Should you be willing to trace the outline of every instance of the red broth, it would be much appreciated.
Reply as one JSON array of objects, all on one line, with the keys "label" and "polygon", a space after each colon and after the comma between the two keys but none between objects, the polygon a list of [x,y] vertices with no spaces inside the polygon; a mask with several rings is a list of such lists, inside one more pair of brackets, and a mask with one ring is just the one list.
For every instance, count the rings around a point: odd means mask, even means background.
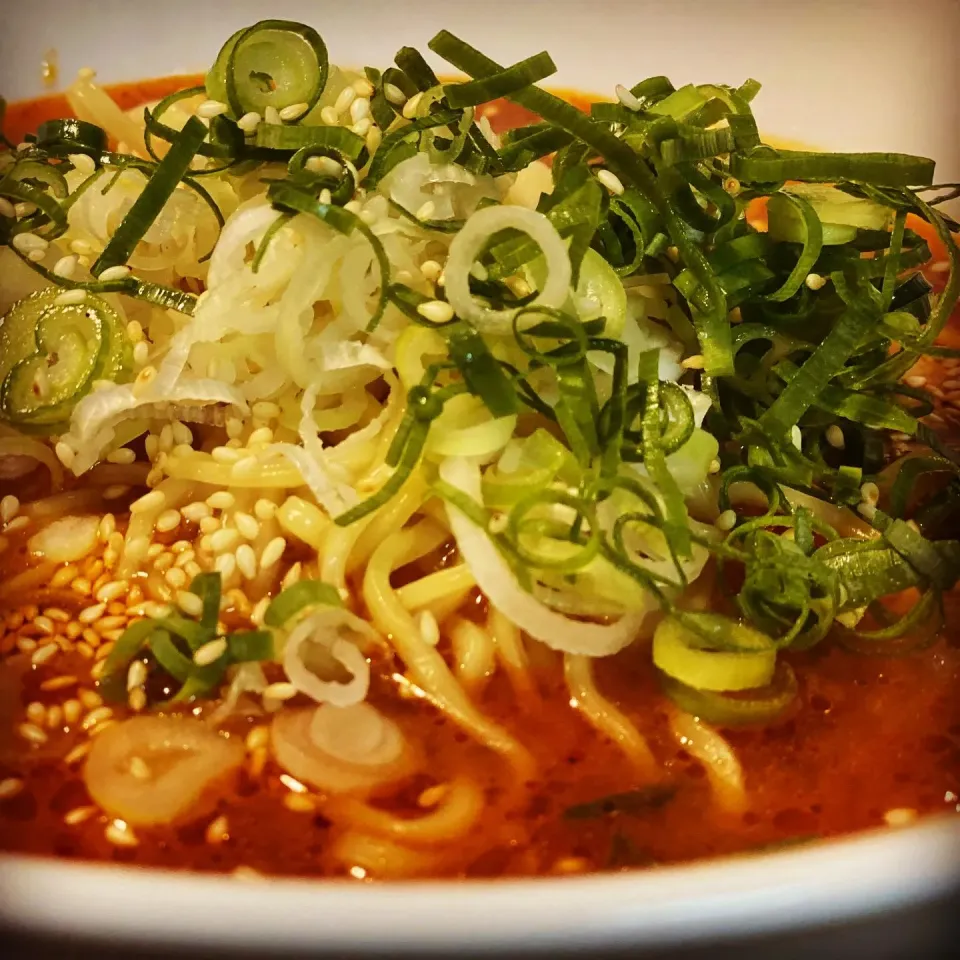
[{"label": "red broth", "polygon": [[[750,800],[748,812],[735,816],[715,811],[703,768],[668,735],[665,708],[645,644],[598,663],[597,685],[643,732],[676,791],[671,801],[636,814],[573,820],[563,815],[570,806],[639,787],[618,749],[598,734],[571,708],[559,661],[545,652],[533,671],[538,695],[519,702],[502,674],[479,697],[479,707],[529,747],[539,765],[536,779],[519,786],[522,795],[508,813],[494,801],[469,841],[449,853],[431,873],[451,877],[517,876],[627,868],[678,862],[836,836],[931,814],[960,814],[960,646],[955,627],[960,616],[960,597],[946,598],[951,629],[927,650],[898,658],[870,658],[849,653],[828,641],[814,652],[788,655],[800,684],[799,706],[788,722],[768,729],[725,733],[742,763]],[[313,876],[344,875],[328,856],[332,828],[321,810],[289,809],[281,770],[263,755],[250,755],[237,788],[205,820],[183,827],[143,832],[136,847],[117,846],[105,836],[105,817],[91,805],[77,764],[63,759],[85,734],[62,716],[65,702],[82,698],[85,710],[96,703],[88,658],[78,652],[58,659],[56,667],[26,665],[17,643],[26,633],[22,605],[33,615],[53,606],[73,616],[90,601],[67,588],[50,588],[48,570],[40,582],[14,593],[2,586],[30,566],[23,543],[14,542],[0,560],[0,780],[22,778],[24,790],[0,801],[0,849],[10,852],[211,871],[251,868],[262,873]],[[498,761],[431,708],[401,699],[383,679],[370,695],[429,755],[434,780],[468,772],[494,800],[504,787]],[[69,114],[65,99],[57,94],[8,107],[7,134],[15,140],[46,119]],[[31,749],[15,734],[28,703],[61,707],[47,745]],[[127,109],[198,81],[195,77],[172,77],[109,88],[120,105]],[[525,109],[500,100],[485,110],[497,131],[532,121]],[[388,801],[394,813],[413,814],[420,783]],[[946,367],[929,364],[921,371],[934,382],[959,373],[960,362]],[[207,830],[212,816],[227,816],[229,835],[211,840]],[[956,412],[947,397],[938,399],[939,410],[949,424]],[[232,733],[245,736],[248,726],[237,720]],[[958,340],[955,323],[945,334],[949,343]]]}]

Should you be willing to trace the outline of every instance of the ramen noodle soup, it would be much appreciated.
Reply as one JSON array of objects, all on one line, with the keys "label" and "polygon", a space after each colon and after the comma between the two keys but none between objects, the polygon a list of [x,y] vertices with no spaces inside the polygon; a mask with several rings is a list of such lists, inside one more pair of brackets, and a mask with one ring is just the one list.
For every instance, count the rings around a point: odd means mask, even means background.
[{"label": "ramen noodle soup", "polygon": [[952,437],[960,411],[960,349],[949,321],[958,297],[957,246],[931,160],[894,153],[848,154],[780,149],[763,142],[750,109],[760,84],[675,86],[664,76],[617,88],[611,101],[550,94],[539,86],[556,68],[546,52],[503,66],[445,31],[429,43],[456,81],[441,81],[420,51],[403,47],[392,65],[353,70],[331,64],[322,38],[306,24],[265,20],[230,36],[207,73],[106,90],[84,69],[63,96],[6,107],[0,177],[0,845],[7,852],[202,870],[380,880],[565,874],[638,868],[811,841],[960,811],[960,652],[956,640],[960,471]]}]

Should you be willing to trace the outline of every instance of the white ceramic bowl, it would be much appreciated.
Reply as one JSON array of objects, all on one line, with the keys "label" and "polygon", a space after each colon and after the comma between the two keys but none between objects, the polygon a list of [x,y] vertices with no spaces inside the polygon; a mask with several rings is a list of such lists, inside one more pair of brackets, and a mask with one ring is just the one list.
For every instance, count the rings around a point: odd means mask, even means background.
[{"label": "white ceramic bowl", "polygon": [[[402,43],[421,46],[442,26],[453,30],[505,64],[547,47],[559,64],[556,84],[600,92],[659,72],[683,82],[762,80],[765,86],[755,106],[762,129],[783,137],[849,150],[897,150],[935,157],[940,181],[960,179],[958,61],[952,44],[960,34],[960,3],[950,0],[845,0],[717,0],[713,2],[637,0],[456,0],[352,0],[348,3],[284,0],[270,2],[194,0],[74,0],[70,3],[36,0],[0,4],[0,91],[11,100],[42,93],[39,64],[47,50],[56,49],[62,79],[89,64],[106,83],[204,69],[232,30],[266,16],[305,20],[320,29],[336,62],[385,64]],[[231,879],[8,857],[0,859],[0,925],[24,933],[196,950],[259,950],[267,954],[535,952],[585,951],[594,957],[614,948],[655,951],[777,934],[779,949],[801,930],[826,929],[836,947],[838,932],[889,916],[918,918],[921,905],[943,901],[960,879],[960,816],[779,853],[622,875],[578,879],[390,886],[294,882],[244,883]],[[893,942],[875,926],[873,939],[859,931],[852,955],[869,948],[876,959]],[[896,923],[910,944],[923,931]]]}]

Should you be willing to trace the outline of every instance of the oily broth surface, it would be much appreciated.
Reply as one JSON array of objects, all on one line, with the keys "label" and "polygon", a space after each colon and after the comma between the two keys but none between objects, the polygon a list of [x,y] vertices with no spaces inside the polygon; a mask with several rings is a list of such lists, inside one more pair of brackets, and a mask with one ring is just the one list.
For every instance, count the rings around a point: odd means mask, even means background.
[{"label": "oily broth surface", "polygon": [[[926,651],[902,658],[865,658],[826,644],[811,653],[788,655],[800,682],[799,706],[789,721],[773,729],[726,732],[743,766],[751,807],[744,815],[726,815],[715,810],[704,769],[668,736],[665,707],[645,644],[597,664],[597,684],[648,739],[676,793],[671,801],[639,813],[572,821],[562,814],[572,805],[639,787],[620,751],[573,710],[559,659],[541,647],[531,672],[541,696],[520,701],[501,674],[477,698],[482,711],[516,735],[534,754],[540,772],[536,780],[511,786],[498,760],[428,706],[399,697],[395,686],[382,678],[375,682],[370,700],[396,721],[430,759],[431,780],[417,780],[378,802],[400,816],[418,815],[417,797],[430,783],[466,774],[484,787],[488,801],[486,818],[471,832],[471,841],[450,849],[434,872],[439,875],[489,877],[622,868],[683,861],[881,826],[891,808],[923,815],[955,811],[960,785],[960,644],[955,629]],[[186,827],[141,832],[136,847],[117,846],[104,835],[105,818],[96,811],[82,822],[66,824],[63,817],[91,805],[77,763],[67,766],[62,758],[87,735],[74,724],[50,733],[49,744],[33,748],[15,734],[27,704],[38,701],[49,708],[94,687],[87,679],[60,690],[43,689],[58,676],[88,677],[90,663],[78,654],[59,656],[53,665],[31,666],[16,650],[17,628],[8,620],[0,629],[0,778],[23,777],[25,789],[0,803],[0,849],[5,851],[213,871],[249,868],[268,874],[328,876],[344,872],[327,856],[332,826],[320,812],[288,809],[280,769],[260,758],[247,763],[236,791],[212,815],[228,817],[230,835],[213,844],[205,832],[211,817]],[[65,99],[55,95],[8,108],[8,133],[15,140],[44,120],[67,114]],[[110,92],[125,110],[200,80],[194,77],[175,77],[112,88]],[[40,589],[18,602],[77,611],[88,604],[66,590]],[[499,101],[486,111],[498,131],[532,121],[531,114],[514,104]],[[7,582],[26,565],[25,534],[0,557],[0,583]],[[24,501],[45,491],[40,479],[35,490],[0,483],[0,495],[15,491]],[[521,791],[509,814],[498,801],[509,789]],[[921,372],[934,382],[944,379],[944,370],[929,363]],[[960,599],[948,598],[948,621],[958,623]],[[251,721],[237,719],[231,733],[244,737]],[[0,617],[8,614],[11,599],[0,590]],[[955,324],[946,337],[958,339]]]}]

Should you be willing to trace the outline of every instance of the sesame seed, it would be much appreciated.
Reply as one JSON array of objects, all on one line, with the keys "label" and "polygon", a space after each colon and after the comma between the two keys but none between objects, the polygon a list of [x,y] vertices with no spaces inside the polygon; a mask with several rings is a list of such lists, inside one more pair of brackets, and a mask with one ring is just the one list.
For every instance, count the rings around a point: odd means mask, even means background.
[{"label": "sesame seed", "polygon": [[245,133],[253,133],[262,120],[262,116],[257,112],[247,112],[237,122],[237,126]]},{"label": "sesame seed", "polygon": [[216,559],[214,566],[215,570],[220,573],[225,580],[230,578],[236,571],[236,557],[231,553],[224,553]]},{"label": "sesame seed", "polygon": [[321,204],[328,205],[332,204],[332,195],[331,191],[327,188],[323,188],[318,196],[318,200]]},{"label": "sesame seed", "polygon": [[49,619],[61,623],[68,623],[71,618],[67,612],[59,608],[51,607],[44,610],[44,615]]},{"label": "sesame seed", "polygon": [[62,690],[76,685],[78,681],[76,676],[64,674],[56,677],[51,678],[41,683],[40,689],[46,692],[50,692]]},{"label": "sesame seed", "polygon": [[63,306],[80,304],[84,302],[86,298],[86,291],[81,289],[75,289],[66,291],[58,295],[55,299],[55,304]]},{"label": "sesame seed", "polygon": [[733,529],[737,522],[737,515],[735,511],[731,509],[727,509],[720,514],[715,522],[715,527],[719,530],[725,532]]},{"label": "sesame seed", "polygon": [[91,805],[86,805],[71,809],[64,815],[63,820],[64,824],[68,826],[72,826],[80,824],[88,820],[98,812],[98,807]]},{"label": "sesame seed", "polygon": [[950,269],[950,263],[947,261],[936,261],[929,268],[931,272],[938,273],[947,273]]},{"label": "sesame seed", "polygon": [[381,129],[373,123],[367,133],[366,140],[366,145],[368,150],[372,155],[378,149],[382,141],[383,135]]},{"label": "sesame seed", "polygon": [[393,105],[400,106],[404,104],[407,100],[406,95],[400,87],[388,82],[383,85],[383,92],[386,99]]},{"label": "sesame seed", "polygon": [[356,91],[351,87],[345,87],[340,93],[335,101],[334,108],[337,114],[342,114],[349,109],[354,101],[357,97]]},{"label": "sesame seed", "polygon": [[45,663],[51,659],[60,649],[55,643],[50,643],[42,646],[36,649],[31,656],[31,663],[36,666]]},{"label": "sesame seed", "polygon": [[438,279],[442,271],[442,266],[436,260],[425,260],[420,267],[420,271],[424,278],[429,281],[434,282]]},{"label": "sesame seed", "polygon": [[130,504],[130,513],[137,513],[162,510],[166,503],[166,496],[161,490],[154,490]]},{"label": "sesame seed", "polygon": [[23,780],[17,777],[7,777],[0,781],[0,801],[12,798],[16,796],[23,790],[24,784]]},{"label": "sesame seed", "polygon": [[422,610],[417,619],[419,631],[423,640],[431,646],[436,646],[440,639],[440,632],[438,623],[434,614],[428,610]]},{"label": "sesame seed", "polygon": [[297,695],[298,691],[296,687],[290,682],[276,682],[268,685],[263,691],[262,695],[264,699],[270,699],[278,701],[285,701],[291,699]]},{"label": "sesame seed", "polygon": [[241,574],[245,579],[250,580],[254,579],[257,574],[257,560],[253,548],[248,544],[244,544],[236,549],[236,562]]},{"label": "sesame seed", "polygon": [[8,200],[6,198],[0,197],[0,216],[3,216],[12,219],[16,217],[16,213],[14,205]]},{"label": "sesame seed", "polygon": [[265,748],[269,742],[269,728],[264,725],[260,725],[253,728],[247,735],[245,742],[246,748],[251,751],[257,749]]},{"label": "sesame seed", "polygon": [[55,452],[57,457],[63,465],[68,469],[72,466],[75,458],[75,451],[65,442],[61,440],[56,443],[55,448]]},{"label": "sesame seed", "polygon": [[79,744],[68,752],[64,758],[64,763],[69,766],[73,765],[86,757],[92,746],[91,741],[84,741]]},{"label": "sesame seed", "polygon": [[828,281],[827,278],[815,273],[809,273],[805,279],[805,283],[808,289],[815,291],[822,289]]},{"label": "sesame seed", "polygon": [[256,456],[248,456],[241,459],[232,466],[231,471],[231,477],[238,480],[251,477],[256,474],[259,467],[259,462]]},{"label": "sesame seed", "polygon": [[11,242],[16,249],[23,254],[27,255],[32,252],[46,252],[48,246],[48,242],[42,238],[32,233],[24,232],[14,236]]},{"label": "sesame seed", "polygon": [[634,112],[639,112],[642,108],[642,102],[628,89],[622,85],[618,84],[615,88],[615,93],[620,103],[628,109]]},{"label": "sesame seed", "polygon": [[228,824],[226,816],[221,815],[209,824],[205,832],[205,836],[206,842],[212,845],[217,845],[229,839]]},{"label": "sesame seed", "polygon": [[915,375],[913,376],[909,376],[905,378],[905,383],[909,386],[915,388],[921,388],[925,386],[927,382],[926,377]]},{"label": "sesame seed", "polygon": [[175,590],[179,590],[185,588],[189,581],[187,573],[181,568],[175,567],[166,571],[164,579]]},{"label": "sesame seed", "polygon": [[128,707],[135,712],[140,712],[146,707],[147,701],[146,694],[142,688],[136,688],[128,693]]},{"label": "sesame seed", "polygon": [[129,267],[125,265],[117,265],[108,268],[100,273],[97,277],[98,281],[105,282],[124,279],[130,275],[131,271]]},{"label": "sesame seed", "polygon": [[102,697],[94,691],[82,687],[78,692],[78,697],[86,710],[91,710],[95,709],[103,704]]},{"label": "sesame seed", "polygon": [[703,356],[698,354],[686,358],[681,361],[681,366],[686,369],[697,370],[703,369],[705,365],[705,360]]},{"label": "sesame seed", "polygon": [[895,808],[887,811],[884,815],[885,822],[890,826],[904,826],[916,820],[918,815],[916,810],[909,808]]},{"label": "sesame seed", "polygon": [[105,721],[113,718],[113,711],[110,707],[104,706],[100,706],[93,709],[85,716],[81,722],[82,728],[88,731]]},{"label": "sesame seed", "polygon": [[253,431],[248,439],[247,444],[249,448],[255,445],[266,445],[272,443],[274,438],[274,434],[272,429],[268,427],[260,427]]},{"label": "sesame seed", "polygon": [[225,446],[217,446],[211,451],[211,455],[215,461],[225,464],[233,464],[240,460],[243,456],[236,449]]},{"label": "sesame seed", "polygon": [[281,414],[281,410],[278,405],[270,401],[259,401],[253,404],[251,411],[255,419],[270,421],[278,419]]},{"label": "sesame seed", "polygon": [[48,617],[41,615],[37,615],[33,620],[34,627],[47,636],[52,636],[56,631],[55,624]]},{"label": "sesame seed", "polygon": [[422,98],[422,93],[418,92],[404,103],[402,111],[402,116],[406,119],[413,119],[416,115],[420,103]]},{"label": "sesame seed", "polygon": [[156,527],[157,531],[163,533],[170,532],[178,527],[181,522],[181,515],[179,511],[174,509],[170,509],[161,513],[156,522]]},{"label": "sesame seed", "polygon": [[37,745],[41,745],[47,742],[48,736],[46,732],[34,723],[26,722],[28,723],[21,723],[18,727],[18,732],[21,737],[29,742]]},{"label": "sesame seed", "polygon": [[432,300],[420,304],[417,308],[417,313],[432,323],[446,323],[453,319],[454,315],[453,307],[448,303],[444,301]]},{"label": "sesame seed", "polygon": [[285,807],[293,812],[310,813],[314,812],[316,808],[314,800],[308,796],[292,793],[284,796],[283,802]]},{"label": "sesame seed", "polygon": [[243,512],[237,512],[233,518],[237,528],[241,535],[248,540],[254,540],[260,534],[260,523],[250,514]]},{"label": "sesame seed", "polygon": [[71,726],[78,722],[82,712],[82,706],[78,700],[74,698],[70,698],[63,703],[64,718],[67,724]]},{"label": "sesame seed", "polygon": [[28,720],[34,724],[41,725],[45,723],[46,715],[46,707],[40,701],[33,701],[26,706],[25,714]]},{"label": "sesame seed", "polygon": [[708,470],[709,474],[714,475],[720,472],[722,466],[719,460],[713,459],[708,466]]},{"label": "sesame seed", "polygon": [[350,106],[350,115],[352,122],[357,123],[370,116],[370,103],[369,99],[357,97]]},{"label": "sesame seed", "polygon": [[205,666],[211,664],[220,658],[226,651],[227,647],[227,643],[226,639],[221,637],[204,644],[195,651],[193,655],[193,662],[199,666]]},{"label": "sesame seed", "polygon": [[277,506],[274,502],[264,498],[260,498],[256,503],[254,507],[254,514],[260,520],[265,522],[274,518],[277,511]]},{"label": "sesame seed", "polygon": [[10,495],[6,495],[0,501],[0,518],[5,524],[10,522],[18,513],[20,509],[20,501],[16,496]]},{"label": "sesame seed", "polygon": [[282,580],[282,585],[283,589],[287,589],[300,581],[302,574],[302,563],[298,561],[292,565]]},{"label": "sesame seed", "polygon": [[117,846],[130,847],[138,846],[138,839],[125,821],[117,819],[110,822],[106,828],[104,834],[106,839],[112,844]]},{"label": "sesame seed", "polygon": [[793,425],[791,428],[791,441],[798,451],[802,449],[802,435],[799,426]]},{"label": "sesame seed", "polygon": [[[201,519],[199,523],[199,528],[202,534],[209,535],[221,528],[221,524],[220,519],[210,516]],[[213,550],[209,545],[209,537],[206,535],[201,543],[202,549]]]},{"label": "sesame seed", "polygon": [[206,503],[198,502],[193,502],[183,507],[180,512],[182,516],[192,523],[199,523],[200,520],[211,516],[211,509]]},{"label": "sesame seed", "polygon": [[279,110],[279,116],[282,121],[294,121],[305,115],[309,108],[309,104],[305,102],[298,102],[284,107]]},{"label": "sesame seed", "polygon": [[5,528],[6,532],[11,533],[26,528],[30,523],[30,518],[26,516],[20,516],[15,518],[8,523]]},{"label": "sesame seed", "polygon": [[225,102],[210,99],[202,102],[196,109],[196,115],[201,118],[206,119],[210,119],[228,113],[229,107]]},{"label": "sesame seed", "polygon": [[95,629],[103,636],[120,627],[126,625],[128,618],[124,615],[111,615],[100,620],[96,625]]},{"label": "sesame seed", "polygon": [[221,529],[210,535],[210,541],[213,551],[218,554],[233,550],[240,539],[240,534],[235,529]]},{"label": "sesame seed", "polygon": [[133,351],[133,357],[135,365],[139,367],[144,367],[148,364],[149,358],[149,346],[144,340],[135,344]]},{"label": "sesame seed", "polygon": [[845,440],[843,432],[839,426],[834,424],[828,427],[825,433],[826,440],[831,447],[842,450],[845,446]]},{"label": "sesame seed", "polygon": [[63,710],[60,705],[54,704],[49,707],[47,714],[47,728],[54,730],[61,727],[63,723]]},{"label": "sesame seed", "polygon": [[334,126],[339,124],[339,116],[336,110],[333,106],[326,106],[321,109],[320,116],[323,123],[329,126]]},{"label": "sesame seed", "polygon": [[260,564],[261,570],[266,570],[270,569],[278,563],[282,556],[287,546],[286,540],[283,537],[279,536],[270,541],[264,549],[261,556]]},{"label": "sesame seed", "polygon": [[624,186],[618,177],[611,171],[604,169],[597,172],[597,180],[613,195],[621,195],[624,191]]},{"label": "sesame seed", "polygon": [[96,595],[96,599],[102,604],[109,603],[124,595],[128,589],[128,583],[124,580],[118,580],[116,581],[110,581],[97,590]]},{"label": "sesame seed", "polygon": [[53,273],[58,276],[69,279],[75,272],[78,262],[76,255],[68,255],[57,260],[52,269]]},{"label": "sesame seed", "polygon": [[199,618],[203,613],[203,600],[197,595],[187,591],[180,591],[177,595],[177,603],[180,609],[189,616],[195,617]]}]

